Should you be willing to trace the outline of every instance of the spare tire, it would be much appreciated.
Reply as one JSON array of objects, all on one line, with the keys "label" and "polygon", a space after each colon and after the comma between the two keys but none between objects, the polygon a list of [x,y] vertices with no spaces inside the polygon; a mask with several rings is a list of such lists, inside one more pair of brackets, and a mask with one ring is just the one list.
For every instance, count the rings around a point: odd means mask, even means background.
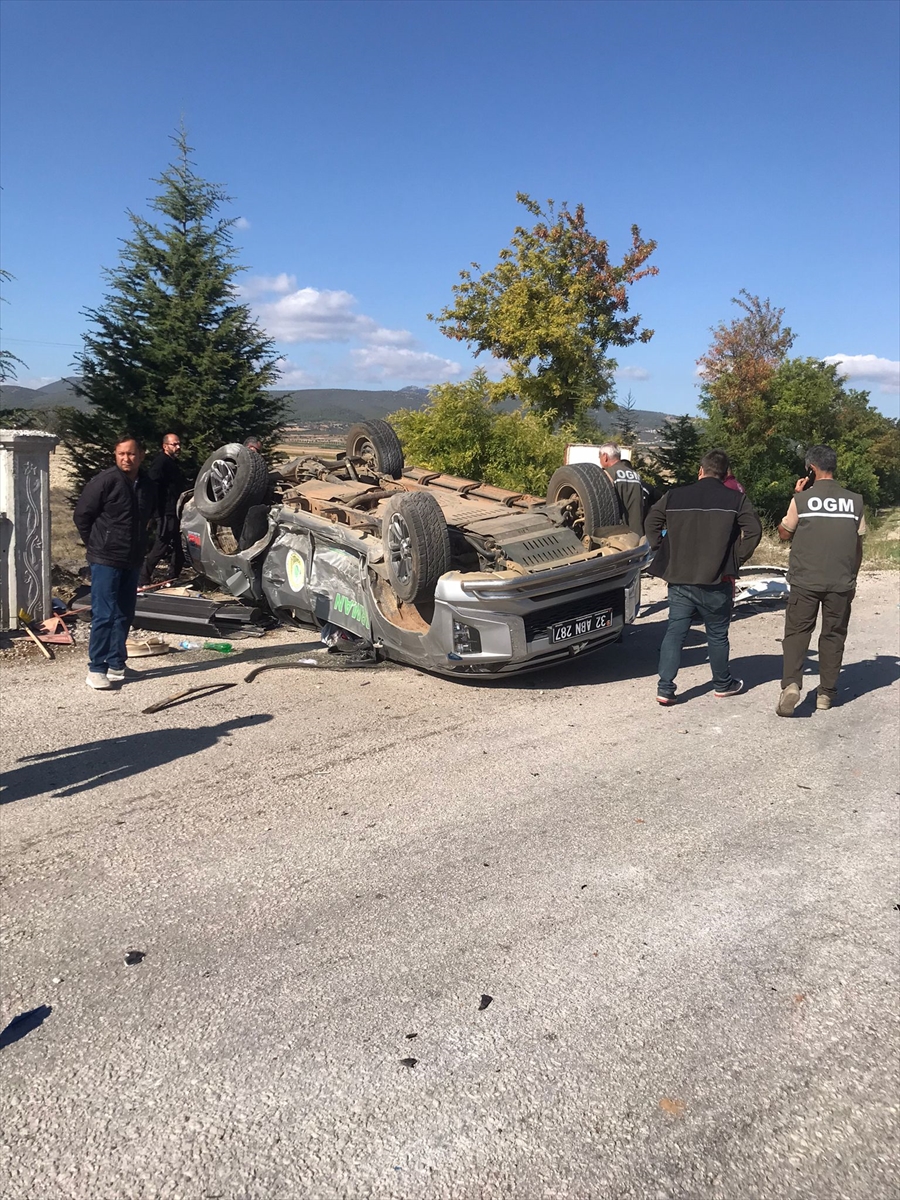
[{"label": "spare tire", "polygon": [[240,513],[241,519],[250,506],[265,502],[268,490],[268,466],[263,456],[239,444],[228,444],[219,448],[205,461],[198,474],[194,489],[194,502],[197,509],[207,520],[218,523],[231,523]]},{"label": "spare tire", "polygon": [[587,536],[600,527],[618,525],[622,520],[618,496],[613,484],[604,470],[594,463],[581,463],[563,466],[553,473],[548,486],[547,499],[548,504],[558,504],[573,500],[577,501],[576,521],[582,521],[582,536]]},{"label": "spare tire", "polygon": [[382,533],[390,581],[394,591],[401,600],[412,603],[432,598],[437,581],[450,567],[451,558],[449,533],[445,517],[435,497],[425,492],[395,493],[387,503],[382,520]]},{"label": "spare tire", "polygon": [[357,423],[350,428],[346,440],[346,452],[348,457],[355,457],[370,461],[379,473],[398,479],[402,474],[404,462],[403,450],[397,434],[389,423],[383,420],[375,420]]}]

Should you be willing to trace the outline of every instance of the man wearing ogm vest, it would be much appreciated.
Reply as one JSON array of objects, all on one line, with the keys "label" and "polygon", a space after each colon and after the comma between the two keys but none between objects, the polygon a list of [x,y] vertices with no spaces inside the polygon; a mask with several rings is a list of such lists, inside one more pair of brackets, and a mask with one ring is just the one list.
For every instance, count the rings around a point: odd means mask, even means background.
[{"label": "man wearing ogm vest", "polygon": [[795,494],[777,532],[783,541],[791,541],[788,575],[790,591],[785,618],[782,689],[776,709],[778,716],[791,716],[800,698],[804,660],[820,608],[822,616],[819,643],[819,681],[816,709],[830,710],[835,700],[857,576],[862,556],[862,537],[866,532],[862,497],[840,486],[834,478],[837,463],[836,452],[827,446],[813,446],[806,455],[808,475],[796,483]]}]

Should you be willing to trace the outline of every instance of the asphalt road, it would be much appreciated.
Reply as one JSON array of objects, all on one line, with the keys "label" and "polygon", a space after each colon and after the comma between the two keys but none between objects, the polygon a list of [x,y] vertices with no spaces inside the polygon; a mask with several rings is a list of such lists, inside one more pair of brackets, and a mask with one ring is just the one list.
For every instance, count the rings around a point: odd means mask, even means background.
[{"label": "asphalt road", "polygon": [[897,868],[898,575],[866,576],[852,621],[840,708],[816,714],[807,695],[793,720],[775,717],[781,611],[748,613],[733,624],[734,667],[750,684],[746,696],[714,700],[699,631],[686,652],[678,707],[655,705],[655,658],[664,616],[653,589],[650,613],[618,647],[566,669],[494,687],[463,686],[396,667],[267,672],[253,682],[147,716],[140,709],[189,683],[240,680],[252,664],[310,649],[305,633],[244,645],[236,659],[194,655],[136,663],[144,676],[115,694],[87,691],[83,652],[3,665],[2,1016],[6,1028],[1,1038],[0,1171],[9,1200],[452,1198],[878,1200],[895,1196],[898,1103],[897,982],[900,887]]}]

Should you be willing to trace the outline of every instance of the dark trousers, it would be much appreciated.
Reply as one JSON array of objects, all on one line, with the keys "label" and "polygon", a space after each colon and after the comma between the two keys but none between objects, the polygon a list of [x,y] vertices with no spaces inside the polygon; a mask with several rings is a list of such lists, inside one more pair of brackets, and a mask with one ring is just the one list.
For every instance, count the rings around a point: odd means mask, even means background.
[{"label": "dark trousers", "polygon": [[91,568],[91,627],[89,643],[89,672],[105,674],[108,669],[120,670],[124,668],[127,655],[126,646],[128,631],[134,616],[138,582],[138,569],[118,568],[94,564]]},{"label": "dark trousers", "polygon": [[145,586],[151,582],[157,564],[165,557],[168,564],[167,579],[175,579],[180,575],[184,567],[184,555],[178,517],[174,514],[167,514],[159,520],[156,538],[144,562],[140,575],[139,586]]},{"label": "dark trousers", "polygon": [[729,644],[728,635],[733,606],[733,584],[729,582],[712,585],[668,585],[669,616],[667,629],[660,650],[658,695],[675,696],[675,678],[680,667],[682,649],[696,612],[705,625],[710,664],[715,690],[724,690],[733,683],[729,662]]},{"label": "dark trousers", "polygon": [[783,688],[794,682],[802,689],[802,676],[805,658],[820,609],[822,617],[818,646],[819,666],[819,692],[832,698],[836,697],[838,677],[840,673],[854,592],[836,592],[823,589],[806,591],[792,585],[787,603],[783,644]]}]

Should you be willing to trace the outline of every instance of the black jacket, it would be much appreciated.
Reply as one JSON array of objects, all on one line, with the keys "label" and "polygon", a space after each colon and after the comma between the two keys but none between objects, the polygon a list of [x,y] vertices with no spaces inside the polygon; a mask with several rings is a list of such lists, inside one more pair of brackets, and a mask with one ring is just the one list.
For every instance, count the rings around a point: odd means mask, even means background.
[{"label": "black jacket", "polygon": [[652,549],[659,550],[649,569],[650,574],[660,576],[670,583],[689,585],[717,584],[726,576],[737,576],[740,567],[753,553],[760,540],[762,532],[760,521],[747,496],[726,487],[716,478],[706,477],[693,484],[675,488],[668,492],[649,510],[644,530]]},{"label": "black jacket", "polygon": [[178,497],[186,490],[187,484],[186,477],[177,458],[160,451],[153,459],[148,469],[148,477],[156,486],[158,494],[157,516],[175,515]]},{"label": "black jacket", "polygon": [[87,551],[88,563],[125,569],[139,567],[146,555],[148,522],[156,515],[156,488],[142,472],[133,484],[119,467],[114,466],[100,473],[87,483],[75,507],[73,519]]},{"label": "black jacket", "polygon": [[648,505],[649,493],[640,476],[628,462],[620,461],[606,468],[606,473],[615,486],[625,524],[639,537],[643,535],[644,519]]}]

